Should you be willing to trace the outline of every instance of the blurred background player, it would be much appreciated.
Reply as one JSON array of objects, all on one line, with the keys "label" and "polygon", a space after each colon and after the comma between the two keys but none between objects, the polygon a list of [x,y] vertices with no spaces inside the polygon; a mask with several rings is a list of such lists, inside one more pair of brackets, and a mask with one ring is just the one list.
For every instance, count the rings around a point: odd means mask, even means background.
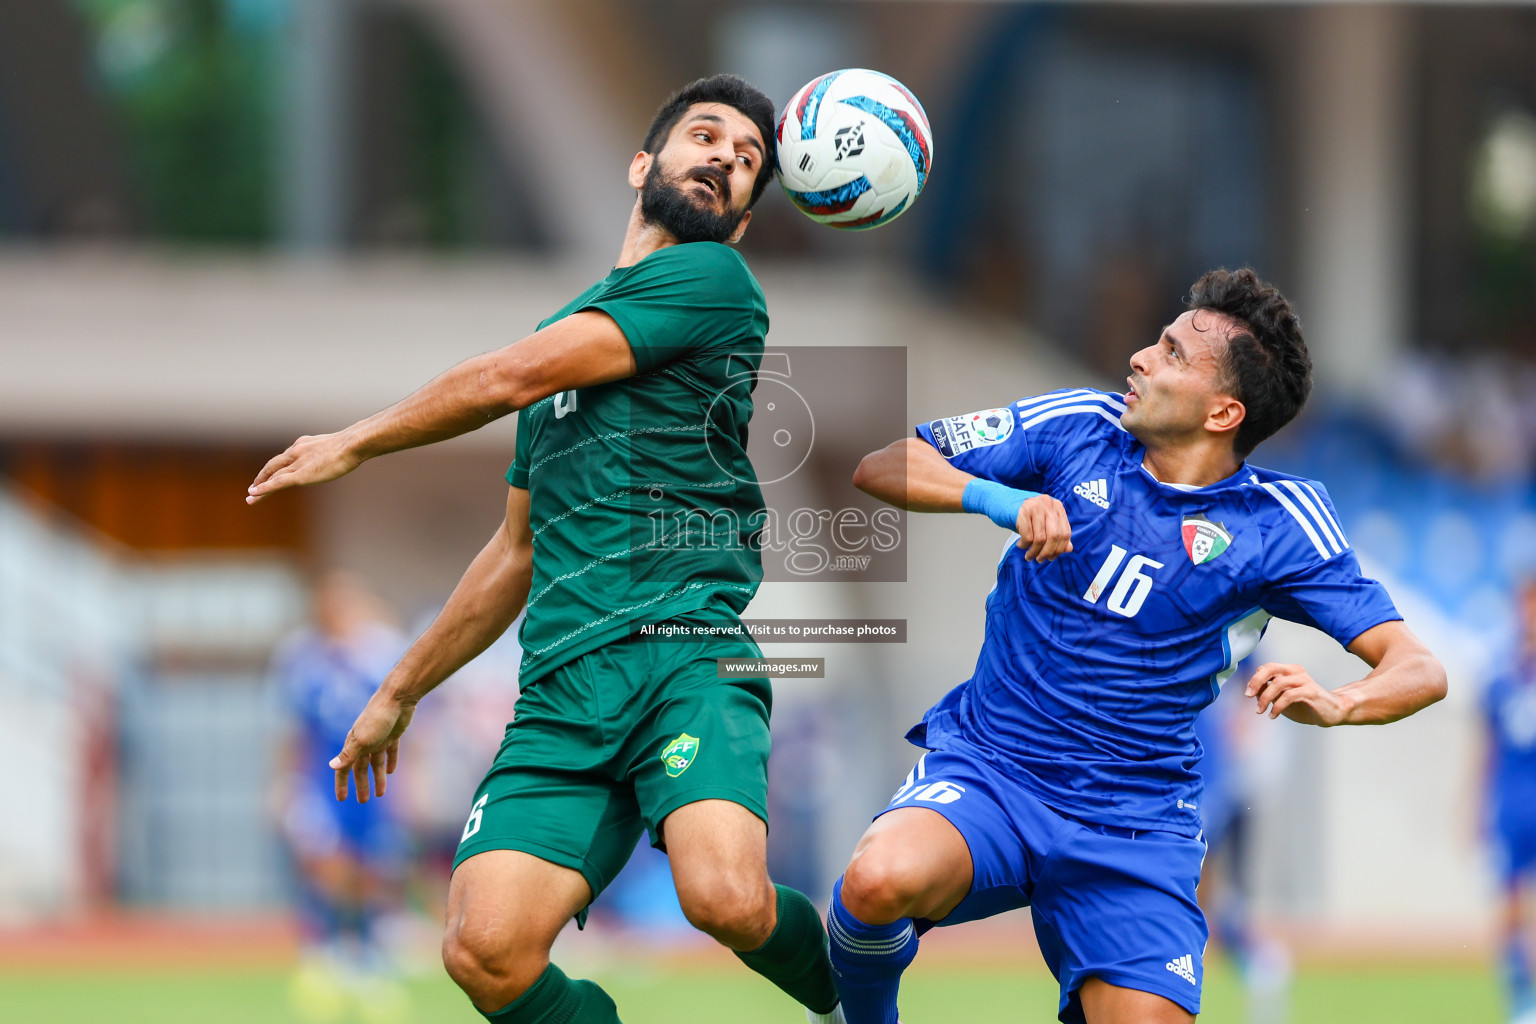
[{"label": "blurred background player", "polygon": [[[471,804],[480,781],[504,738],[506,723],[512,720],[518,695],[518,669],[522,651],[517,635],[520,619],[479,656],[454,674],[451,685],[440,688],[433,700],[418,708],[411,727],[411,771],[392,781],[390,802],[397,817],[404,819],[411,834],[415,854],[409,895],[413,904],[419,904],[435,931],[442,921],[453,860],[464,826],[464,808]],[[411,620],[410,636],[419,636],[441,610],[440,606]],[[434,946],[440,936],[430,937]]]},{"label": "blurred background player", "polygon": [[381,945],[380,918],[397,907],[409,860],[408,833],[390,805],[337,802],[333,774],[326,762],[345,740],[348,729],[404,648],[404,638],[390,623],[385,607],[354,575],[331,570],[314,587],[311,624],[289,638],[274,657],[273,680],[287,723],[276,764],[281,832],[291,859],[296,900],[305,944],[304,960],[292,988],[297,1010],[308,1019],[327,1020],[341,1016],[353,1000],[365,1019],[387,1022],[406,1012],[406,991],[394,977],[389,952]]},{"label": "blurred background player", "polygon": [[[1196,768],[1204,783],[1200,811],[1207,852],[1197,895],[1215,941],[1215,951],[1226,954],[1241,975],[1248,995],[1248,1024],[1282,1024],[1288,1017],[1289,953],[1281,943],[1264,933],[1255,917],[1253,898],[1252,832],[1253,820],[1251,801],[1255,788],[1256,761],[1265,737],[1256,734],[1258,722],[1239,688],[1227,685],[1196,719],[1195,731],[1203,752]],[[1237,675],[1248,676],[1259,664],[1252,657],[1239,668]],[[1207,949],[1206,960],[1209,967],[1212,950]]]},{"label": "blurred background player", "polygon": [[1521,587],[1518,600],[1518,646],[1502,672],[1492,677],[1484,697],[1487,732],[1487,819],[1502,890],[1500,926],[1502,965],[1508,994],[1509,1018],[1519,1024],[1536,1024],[1536,992],[1532,976],[1532,946],[1531,883],[1536,874],[1536,578],[1528,578]]}]

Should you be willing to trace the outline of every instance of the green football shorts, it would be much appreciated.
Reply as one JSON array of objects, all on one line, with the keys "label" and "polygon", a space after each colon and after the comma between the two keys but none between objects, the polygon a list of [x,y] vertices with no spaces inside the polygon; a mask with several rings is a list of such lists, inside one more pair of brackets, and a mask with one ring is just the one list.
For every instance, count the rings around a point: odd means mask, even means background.
[{"label": "green football shorts", "polygon": [[661,823],[673,810],[695,801],[720,798],[743,806],[766,822],[767,763],[770,747],[771,686],[766,678],[716,679],[717,659],[762,656],[751,641],[730,639],[701,642],[616,642],[596,649],[540,678],[522,693],[493,766],[479,787],[453,865],[487,850],[518,850],[583,873],[595,898],[610,884],[630,857],[643,830],[649,830],[652,845],[661,847]]}]

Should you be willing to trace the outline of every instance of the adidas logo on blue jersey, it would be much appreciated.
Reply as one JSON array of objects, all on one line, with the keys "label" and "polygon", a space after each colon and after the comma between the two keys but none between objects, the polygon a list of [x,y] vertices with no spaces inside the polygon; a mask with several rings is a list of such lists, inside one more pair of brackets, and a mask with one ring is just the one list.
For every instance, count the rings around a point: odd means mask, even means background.
[{"label": "adidas logo on blue jersey", "polygon": [[1166,964],[1166,969],[1176,974],[1191,984],[1197,984],[1194,969],[1192,954],[1186,954]]},{"label": "adidas logo on blue jersey", "polygon": [[1109,509],[1109,499],[1106,479],[1101,478],[1096,480],[1086,481],[1075,486],[1074,493],[1103,509]]}]

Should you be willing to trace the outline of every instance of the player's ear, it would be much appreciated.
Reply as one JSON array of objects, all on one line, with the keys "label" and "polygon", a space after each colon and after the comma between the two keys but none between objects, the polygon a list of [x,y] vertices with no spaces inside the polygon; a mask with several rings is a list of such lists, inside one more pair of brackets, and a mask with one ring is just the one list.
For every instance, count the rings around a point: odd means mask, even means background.
[{"label": "player's ear", "polygon": [[1238,400],[1229,396],[1218,396],[1208,414],[1206,428],[1215,433],[1235,432],[1247,416],[1245,406]]},{"label": "player's ear", "polygon": [[742,217],[732,235],[727,241],[731,244],[735,244],[740,241],[745,232],[751,217],[751,211],[748,210],[743,213]]},{"label": "player's ear", "polygon": [[652,154],[641,151],[636,154],[632,161],[628,175],[628,180],[631,187],[637,190],[642,188],[647,177],[654,159]]}]

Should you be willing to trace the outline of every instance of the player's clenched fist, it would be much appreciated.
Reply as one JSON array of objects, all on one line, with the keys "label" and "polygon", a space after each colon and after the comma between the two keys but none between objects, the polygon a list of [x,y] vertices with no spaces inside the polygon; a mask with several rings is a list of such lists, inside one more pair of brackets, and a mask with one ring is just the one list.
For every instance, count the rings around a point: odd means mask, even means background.
[{"label": "player's clenched fist", "polygon": [[1267,712],[1272,720],[1281,714],[1299,723],[1326,727],[1345,723],[1351,704],[1348,695],[1326,689],[1316,682],[1303,667],[1291,664],[1266,663],[1255,672],[1246,687],[1245,695],[1256,699],[1256,714]]},{"label": "player's clenched fist", "polygon": [[1025,560],[1049,561],[1073,550],[1071,540],[1071,526],[1064,506],[1057,498],[1042,494],[1028,499],[1020,507],[1015,527],[1020,536],[1018,547],[1026,549]]},{"label": "player's clenched fist", "polygon": [[342,476],[356,468],[363,460],[353,451],[348,434],[339,433],[300,437],[287,450],[270,460],[263,468],[248,489],[247,503],[252,505],[270,493],[291,487],[326,482]]}]

